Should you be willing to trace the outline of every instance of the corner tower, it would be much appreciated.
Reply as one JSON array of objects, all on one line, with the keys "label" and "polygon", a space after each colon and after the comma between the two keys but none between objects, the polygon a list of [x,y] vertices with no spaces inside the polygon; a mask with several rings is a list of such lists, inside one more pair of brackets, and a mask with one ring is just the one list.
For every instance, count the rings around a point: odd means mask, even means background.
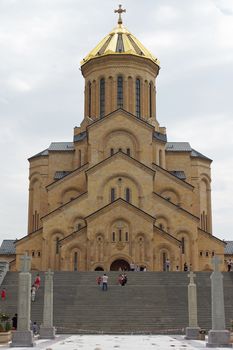
[{"label": "corner tower", "polygon": [[124,11],[119,4],[119,9],[114,11],[119,14],[118,25],[81,61],[81,69],[85,82],[85,99],[84,118],[95,120],[101,118],[115,110],[121,108],[135,115],[136,117],[144,119],[155,126],[156,130],[160,130],[156,118],[156,78],[159,72],[159,61],[141,44],[142,43],[123,26],[121,15]]}]

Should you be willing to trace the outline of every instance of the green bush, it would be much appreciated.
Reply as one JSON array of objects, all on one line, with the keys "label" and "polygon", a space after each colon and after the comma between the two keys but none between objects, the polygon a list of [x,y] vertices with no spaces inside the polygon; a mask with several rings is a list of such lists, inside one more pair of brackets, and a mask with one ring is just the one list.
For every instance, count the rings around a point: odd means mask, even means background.
[{"label": "green bush", "polygon": [[12,328],[11,324],[9,323],[11,322],[6,322],[5,327],[5,329],[7,332],[11,330]]}]

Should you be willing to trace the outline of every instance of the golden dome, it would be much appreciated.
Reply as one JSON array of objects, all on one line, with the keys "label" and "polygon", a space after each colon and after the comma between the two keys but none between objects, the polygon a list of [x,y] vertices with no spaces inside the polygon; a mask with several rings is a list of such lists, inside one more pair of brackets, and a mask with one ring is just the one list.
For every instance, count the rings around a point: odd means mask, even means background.
[{"label": "golden dome", "polygon": [[145,58],[150,60],[159,66],[159,60],[154,56],[142,45],[140,41],[125,28],[122,23],[118,21],[117,27],[112,30],[81,62],[81,66],[93,59],[104,56],[109,55],[132,55]]}]

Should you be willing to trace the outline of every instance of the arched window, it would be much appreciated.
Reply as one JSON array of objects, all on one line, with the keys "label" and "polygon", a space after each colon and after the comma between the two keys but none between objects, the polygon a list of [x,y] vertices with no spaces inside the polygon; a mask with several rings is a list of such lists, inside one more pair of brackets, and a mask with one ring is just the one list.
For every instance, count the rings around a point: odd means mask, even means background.
[{"label": "arched window", "polygon": [[152,91],[152,83],[150,83],[149,86],[149,117],[152,118],[152,95],[153,97],[152,93],[153,89]]},{"label": "arched window", "polygon": [[74,271],[77,271],[78,269],[78,253],[76,252],[74,252]]},{"label": "arched window", "polygon": [[123,78],[122,76],[118,76],[117,79],[117,107],[119,108],[123,108]]},{"label": "arched window", "polygon": [[115,188],[111,188],[111,193],[110,194],[111,198],[111,202],[113,202],[115,199]]},{"label": "arched window", "polygon": [[185,254],[185,240],[183,236],[181,239],[181,242],[182,254]]},{"label": "arched window", "polygon": [[105,113],[105,80],[103,77],[100,81],[100,102],[99,100],[100,108],[100,118],[103,118]]},{"label": "arched window", "polygon": [[114,243],[116,239],[115,235],[115,232],[112,232],[112,240]]},{"label": "arched window", "polygon": [[136,79],[136,117],[140,118],[141,116],[141,84],[140,79]]},{"label": "arched window", "polygon": [[110,150],[110,155],[112,156],[114,153],[114,149],[112,147]]},{"label": "arched window", "polygon": [[88,116],[91,116],[91,82],[89,82],[88,85]]},{"label": "arched window", "polygon": [[131,155],[130,148],[127,148],[127,155],[130,156]]},{"label": "arched window", "polygon": [[36,256],[35,255],[35,251],[32,251],[32,257]]},{"label": "arched window", "polygon": [[131,201],[130,194],[130,189],[128,188],[126,188],[125,193],[125,198],[127,202],[130,202]]},{"label": "arched window", "polygon": [[59,237],[56,237],[56,254],[60,253],[59,252]]},{"label": "arched window", "polygon": [[125,232],[125,241],[127,242],[129,237],[128,236],[128,232]]},{"label": "arched window", "polygon": [[119,242],[122,241],[122,231],[123,230],[119,229]]}]

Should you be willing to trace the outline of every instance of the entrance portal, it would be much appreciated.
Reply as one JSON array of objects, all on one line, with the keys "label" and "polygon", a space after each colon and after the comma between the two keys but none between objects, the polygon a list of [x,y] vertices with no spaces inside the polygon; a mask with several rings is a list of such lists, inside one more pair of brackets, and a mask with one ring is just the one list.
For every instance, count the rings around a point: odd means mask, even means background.
[{"label": "entrance portal", "polygon": [[112,263],[110,267],[110,271],[117,271],[121,270],[124,271],[128,271],[130,270],[130,266],[128,262],[124,260],[119,259],[112,262]]}]

